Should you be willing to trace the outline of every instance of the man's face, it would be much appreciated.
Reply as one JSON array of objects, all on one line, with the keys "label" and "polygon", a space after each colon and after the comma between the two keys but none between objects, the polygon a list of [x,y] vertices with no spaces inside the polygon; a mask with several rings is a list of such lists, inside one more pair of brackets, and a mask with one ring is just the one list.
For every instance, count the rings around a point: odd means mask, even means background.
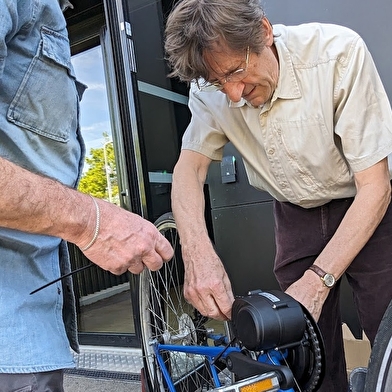
[{"label": "man's face", "polygon": [[[255,107],[262,105],[270,99],[277,86],[279,74],[279,64],[273,40],[273,35],[271,25],[263,20],[264,26],[267,30],[266,39],[266,45],[262,52],[258,55],[244,48],[243,53],[235,53],[231,51],[222,43],[216,45],[211,51],[205,52],[204,56],[210,68],[210,73],[209,82],[217,82],[222,85],[221,91],[227,95],[234,102],[238,102],[242,97]],[[235,77],[231,78],[231,75],[236,75],[237,70],[240,77]]]}]

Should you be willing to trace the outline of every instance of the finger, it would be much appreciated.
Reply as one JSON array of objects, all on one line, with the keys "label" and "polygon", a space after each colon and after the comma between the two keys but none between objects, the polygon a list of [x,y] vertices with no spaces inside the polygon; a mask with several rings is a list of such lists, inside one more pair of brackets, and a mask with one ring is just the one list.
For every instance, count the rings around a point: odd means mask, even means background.
[{"label": "finger", "polygon": [[219,296],[214,297],[216,304],[217,302],[217,307],[224,316],[227,319],[231,319],[231,314],[232,306],[234,301],[234,297],[232,292],[231,289],[227,291],[226,291],[224,296]]},{"label": "finger", "polygon": [[146,267],[152,271],[156,271],[160,269],[161,268],[163,264],[163,260],[160,254],[159,254],[155,251],[151,251],[146,255],[142,258],[142,262]]},{"label": "finger", "polygon": [[145,267],[143,263],[139,263],[141,264],[133,265],[127,269],[127,270],[133,274],[137,275],[144,271],[144,267]]},{"label": "finger", "polygon": [[160,256],[164,261],[168,261],[173,258],[174,252],[174,251],[169,241],[168,241],[160,232],[156,243],[155,250]]},{"label": "finger", "polygon": [[227,318],[222,314],[220,310],[218,305],[212,295],[207,295],[205,298],[203,305],[204,307],[202,314],[210,318],[216,319],[219,320]]},{"label": "finger", "polygon": [[219,309],[218,309],[209,312],[205,314],[202,314],[207,317],[215,320],[224,321],[229,320],[224,314],[219,311]]},{"label": "finger", "polygon": [[225,306],[225,304],[221,304],[216,302],[216,299],[214,299],[214,301],[216,304],[216,314],[210,317],[218,320],[226,321],[231,319],[231,314],[232,302],[228,302]]},{"label": "finger", "polygon": [[223,306],[219,308],[222,316],[227,320],[231,320],[231,316],[232,302],[231,304],[227,306]]},{"label": "finger", "polygon": [[231,313],[232,307],[234,300],[234,296],[231,287],[230,283],[228,283],[228,284],[224,282],[224,288],[218,292],[212,294],[214,300],[216,304],[216,306],[219,310],[222,316],[226,319],[231,319]]},{"label": "finger", "polygon": [[204,316],[208,316],[208,311],[209,313],[208,307],[203,300],[203,296],[194,295],[190,295],[188,291],[187,295],[184,291],[184,297],[187,303],[191,305],[195,308]]},{"label": "finger", "polygon": [[105,266],[101,264],[100,267],[105,270],[106,270],[115,275],[121,275],[127,271],[127,266],[123,264],[119,265],[116,264],[116,265]]}]

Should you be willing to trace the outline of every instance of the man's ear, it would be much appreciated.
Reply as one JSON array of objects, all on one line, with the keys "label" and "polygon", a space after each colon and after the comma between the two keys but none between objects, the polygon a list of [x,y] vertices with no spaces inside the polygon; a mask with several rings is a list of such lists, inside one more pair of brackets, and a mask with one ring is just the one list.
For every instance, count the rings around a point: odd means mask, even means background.
[{"label": "man's ear", "polygon": [[264,42],[266,46],[272,46],[272,45],[274,41],[273,33],[273,29],[271,24],[267,17],[263,17],[262,22],[262,24],[264,32],[264,36],[265,40]]}]

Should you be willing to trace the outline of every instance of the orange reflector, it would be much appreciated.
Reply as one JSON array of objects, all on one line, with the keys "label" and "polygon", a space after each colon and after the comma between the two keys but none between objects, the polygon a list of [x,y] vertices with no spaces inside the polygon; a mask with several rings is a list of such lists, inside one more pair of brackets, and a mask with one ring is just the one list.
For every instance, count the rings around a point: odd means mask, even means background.
[{"label": "orange reflector", "polygon": [[239,391],[242,392],[260,392],[267,391],[274,387],[274,385],[271,379],[266,379],[258,381],[257,381],[248,385],[240,387],[239,386]]}]

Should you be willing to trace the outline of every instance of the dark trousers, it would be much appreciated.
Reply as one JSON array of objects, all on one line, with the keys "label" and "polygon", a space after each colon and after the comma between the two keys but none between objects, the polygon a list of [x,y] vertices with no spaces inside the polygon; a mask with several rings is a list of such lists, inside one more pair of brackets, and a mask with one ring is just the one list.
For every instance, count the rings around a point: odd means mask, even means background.
[{"label": "dark trousers", "polygon": [[64,392],[63,385],[63,370],[58,370],[46,372],[38,373],[16,374],[0,373],[0,392]]},{"label": "dark trousers", "polygon": [[[276,247],[275,274],[280,285],[283,290],[301,277],[306,270],[314,261],[333,235],[354,199],[342,199],[332,201],[324,206],[310,209],[305,209],[289,203],[274,202]],[[361,325],[371,343],[373,343],[379,324],[386,309],[392,298],[392,206],[390,205],[385,216],[373,235],[346,271],[347,279],[353,291],[354,300]],[[326,372],[324,381],[319,392],[340,392],[348,390],[347,377],[342,334],[340,304],[340,281],[331,291],[324,305],[318,324],[324,339],[326,355]]]}]

